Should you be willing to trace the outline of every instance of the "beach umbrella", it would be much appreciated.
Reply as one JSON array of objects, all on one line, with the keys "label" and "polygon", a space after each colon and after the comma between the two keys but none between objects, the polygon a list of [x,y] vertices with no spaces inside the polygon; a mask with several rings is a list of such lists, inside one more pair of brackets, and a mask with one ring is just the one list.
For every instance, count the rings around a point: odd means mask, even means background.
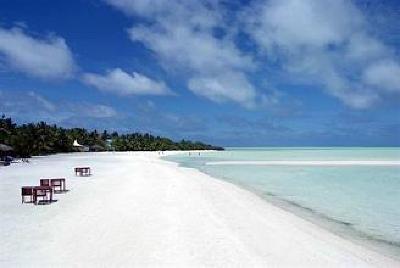
[{"label": "beach umbrella", "polygon": [[10,146],[4,144],[0,144],[0,151],[7,152],[9,151],[13,151],[13,148]]}]

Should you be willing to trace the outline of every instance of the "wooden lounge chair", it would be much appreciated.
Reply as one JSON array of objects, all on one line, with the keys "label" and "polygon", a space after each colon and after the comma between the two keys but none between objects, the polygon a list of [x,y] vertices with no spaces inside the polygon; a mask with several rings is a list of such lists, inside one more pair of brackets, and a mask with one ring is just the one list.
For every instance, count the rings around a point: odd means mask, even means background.
[{"label": "wooden lounge chair", "polygon": [[34,186],[23,186],[22,185],[21,190],[22,203],[26,203],[26,201],[25,197],[28,196],[30,198],[29,203],[33,203],[34,202],[33,191]]}]

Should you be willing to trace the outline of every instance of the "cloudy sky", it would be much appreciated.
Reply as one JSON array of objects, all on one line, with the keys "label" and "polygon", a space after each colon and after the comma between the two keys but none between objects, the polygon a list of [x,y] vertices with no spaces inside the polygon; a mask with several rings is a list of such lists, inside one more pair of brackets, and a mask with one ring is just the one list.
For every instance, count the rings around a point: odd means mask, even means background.
[{"label": "cloudy sky", "polygon": [[122,132],[139,131],[168,136],[175,139],[188,138],[224,145],[333,146],[337,145],[382,146],[400,146],[400,2],[393,0],[123,0],[83,0],[63,1],[41,0],[2,0],[0,4],[0,112],[12,117],[20,123],[42,120],[67,127],[80,127],[115,130]]}]

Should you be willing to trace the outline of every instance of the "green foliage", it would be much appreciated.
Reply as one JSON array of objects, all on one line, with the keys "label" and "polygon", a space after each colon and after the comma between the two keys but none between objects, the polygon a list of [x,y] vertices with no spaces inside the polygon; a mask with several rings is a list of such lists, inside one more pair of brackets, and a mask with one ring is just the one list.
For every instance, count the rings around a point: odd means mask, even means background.
[{"label": "green foliage", "polygon": [[[91,131],[81,128],[68,129],[59,127],[55,125],[49,125],[45,122],[33,123],[18,125],[12,122],[11,118],[7,118],[3,115],[0,119],[0,142],[12,146],[14,150],[15,155],[21,157],[28,157],[34,155],[44,155],[48,154],[74,151],[73,142],[75,139],[81,144],[88,146],[91,150],[96,151],[114,150],[117,151],[152,151],[175,150],[223,150],[223,148],[205,144],[198,142],[185,141],[175,142],[167,138],[151,135],[147,133],[143,134],[139,133],[127,134],[120,135],[116,132],[109,134],[106,130],[100,134],[96,130]],[[111,140],[111,144],[107,141]]]}]

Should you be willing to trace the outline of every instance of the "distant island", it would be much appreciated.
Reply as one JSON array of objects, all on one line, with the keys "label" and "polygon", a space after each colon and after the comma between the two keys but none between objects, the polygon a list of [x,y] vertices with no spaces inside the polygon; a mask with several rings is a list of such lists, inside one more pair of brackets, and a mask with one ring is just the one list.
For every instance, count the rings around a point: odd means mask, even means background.
[{"label": "distant island", "polygon": [[[176,142],[168,138],[152,135],[148,133],[142,133],[120,134],[116,132],[109,133],[106,129],[101,133],[96,130],[89,131],[83,128],[65,128],[43,122],[17,125],[11,118],[2,115],[0,119],[0,144],[5,148],[10,148],[12,155],[19,157],[28,157],[36,155],[42,155],[71,152],[83,150],[88,151],[155,151],[178,150],[224,150],[224,147],[209,145],[198,141],[194,141],[183,140]],[[74,145],[74,141],[78,141],[82,148]]]}]

